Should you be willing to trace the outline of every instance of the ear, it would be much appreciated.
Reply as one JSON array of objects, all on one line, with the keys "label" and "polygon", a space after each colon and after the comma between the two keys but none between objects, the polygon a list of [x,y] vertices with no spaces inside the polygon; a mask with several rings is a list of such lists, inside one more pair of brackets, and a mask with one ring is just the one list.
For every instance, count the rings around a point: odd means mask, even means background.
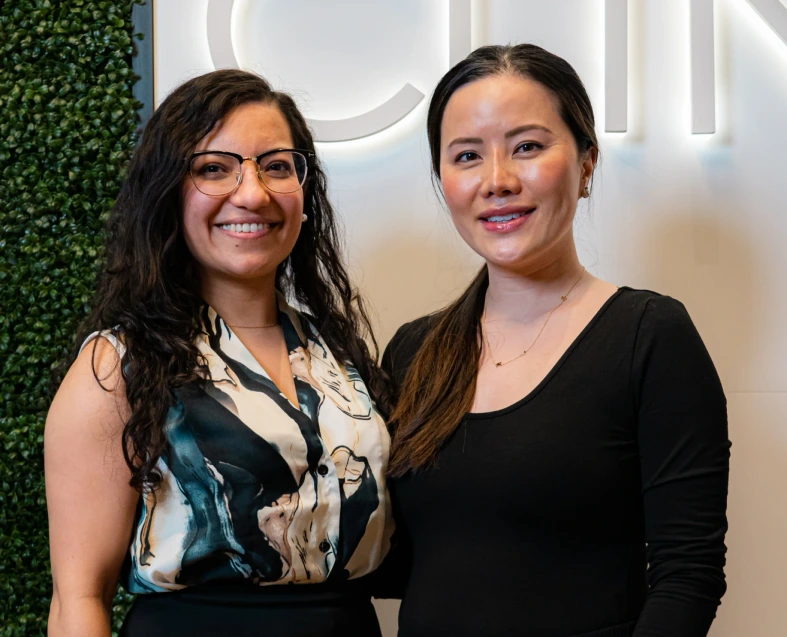
[{"label": "ear", "polygon": [[598,157],[598,148],[593,146],[587,150],[581,158],[580,164],[581,168],[579,198],[588,196],[585,192],[590,187]]}]

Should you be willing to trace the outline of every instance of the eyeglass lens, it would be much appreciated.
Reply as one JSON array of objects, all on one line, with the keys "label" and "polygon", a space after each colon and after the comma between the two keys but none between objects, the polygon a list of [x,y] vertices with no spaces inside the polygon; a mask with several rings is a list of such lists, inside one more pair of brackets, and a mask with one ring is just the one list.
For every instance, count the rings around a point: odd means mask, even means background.
[{"label": "eyeglass lens", "polygon": [[[232,192],[240,182],[241,168],[239,161],[233,156],[216,153],[208,153],[191,158],[190,172],[196,187],[202,193],[210,195],[222,195]],[[296,152],[284,151],[264,156],[259,162],[258,171],[259,177],[270,190],[279,193],[288,193],[297,191],[304,183],[307,170],[307,161],[304,155]]]}]

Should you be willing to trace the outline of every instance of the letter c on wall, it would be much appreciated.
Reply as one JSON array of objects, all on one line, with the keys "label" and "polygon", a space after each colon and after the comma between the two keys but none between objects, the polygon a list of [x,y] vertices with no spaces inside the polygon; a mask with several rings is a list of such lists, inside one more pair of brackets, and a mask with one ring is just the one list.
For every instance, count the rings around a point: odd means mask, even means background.
[{"label": "letter c on wall", "polygon": [[[404,117],[420,103],[425,95],[407,82],[395,95],[379,106],[363,114],[345,119],[332,120],[310,119],[306,121],[314,133],[316,142],[334,142],[351,140],[372,135],[389,127]],[[208,44],[215,69],[231,68],[238,69],[239,65],[234,52],[231,34],[231,20],[234,0],[209,0],[207,19]]]}]

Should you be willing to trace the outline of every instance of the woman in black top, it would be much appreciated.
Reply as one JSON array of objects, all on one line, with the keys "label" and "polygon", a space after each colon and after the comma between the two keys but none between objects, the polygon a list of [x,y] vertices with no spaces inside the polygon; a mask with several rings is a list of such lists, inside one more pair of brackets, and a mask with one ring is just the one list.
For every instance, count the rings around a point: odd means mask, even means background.
[{"label": "woman in black top", "polygon": [[580,79],[565,61],[533,45],[480,48],[449,71],[435,90],[427,120],[433,167],[458,233],[486,262],[468,289],[447,308],[401,327],[389,345],[383,359],[397,389],[391,463],[394,503],[400,525],[397,556],[387,567],[412,563],[402,578],[404,597],[400,613],[400,636],[695,637],[706,636],[725,588],[725,517],[729,456],[725,398],[714,366],[684,307],[676,300],[651,292],[613,286],[590,275],[579,262],[571,228],[578,199],[588,196],[599,153],[591,105]]}]

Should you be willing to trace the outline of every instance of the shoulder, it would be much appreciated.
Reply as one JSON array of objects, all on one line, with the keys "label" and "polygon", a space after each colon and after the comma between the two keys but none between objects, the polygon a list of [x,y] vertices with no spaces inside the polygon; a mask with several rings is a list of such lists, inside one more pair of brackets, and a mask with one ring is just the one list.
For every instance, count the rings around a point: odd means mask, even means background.
[{"label": "shoulder", "polygon": [[76,359],[69,369],[54,398],[47,415],[44,436],[45,451],[62,450],[101,449],[107,440],[119,439],[129,411],[121,369],[121,357],[114,343],[100,335],[86,342]]},{"label": "shoulder", "polygon": [[122,382],[121,364],[126,351],[122,336],[114,330],[104,330],[95,332],[87,336],[80,347],[78,355],[67,374],[73,374],[80,378],[84,376],[93,376],[95,380],[101,381],[108,380],[114,381],[112,389],[114,390],[118,382]]},{"label": "shoulder", "polygon": [[649,291],[632,290],[628,295],[632,304],[636,301],[638,318],[633,363],[633,371],[654,373],[659,370],[663,376],[673,378],[682,377],[686,374],[716,377],[715,369],[707,349],[684,304],[675,298]]},{"label": "shoulder", "polygon": [[618,305],[635,312],[643,312],[651,307],[659,308],[664,307],[683,307],[682,303],[674,298],[651,290],[643,289],[638,289],[624,286],[619,291]]},{"label": "shoulder", "polygon": [[623,287],[620,291],[616,304],[617,313],[627,320],[634,321],[638,327],[638,333],[676,329],[694,329],[689,313],[683,303],[672,297],[649,290],[636,289]]},{"label": "shoulder", "polygon": [[94,351],[100,351],[105,358],[113,358],[122,359],[126,351],[123,335],[118,329],[106,329],[90,333],[84,340],[79,350],[80,357],[86,349],[90,349]]},{"label": "shoulder", "polygon": [[402,325],[395,333],[391,339],[386,349],[398,354],[406,354],[410,353],[414,355],[420,347],[435,322],[437,318],[436,314],[424,316]]},{"label": "shoulder", "polygon": [[383,366],[390,375],[399,380],[403,378],[410,363],[421,346],[426,336],[434,324],[438,314],[431,314],[406,323],[399,328],[386,346],[383,356]]},{"label": "shoulder", "polygon": [[687,331],[696,332],[696,330],[685,305],[680,301],[672,297],[648,290],[640,290],[629,288],[623,288],[621,292],[622,310],[631,312],[634,318],[638,319],[638,333],[645,334],[654,332]]},{"label": "shoulder", "polygon": [[62,413],[70,419],[79,414],[88,417],[92,414],[109,411],[116,414],[125,412],[125,386],[121,369],[123,350],[122,344],[110,334],[96,333],[85,340],[77,357],[69,369],[55,396],[48,415],[48,422]]},{"label": "shoulder", "polygon": [[404,324],[398,328],[388,345],[398,349],[403,348],[418,348],[431,328],[434,324],[438,316],[437,314],[431,314],[419,318]]}]

